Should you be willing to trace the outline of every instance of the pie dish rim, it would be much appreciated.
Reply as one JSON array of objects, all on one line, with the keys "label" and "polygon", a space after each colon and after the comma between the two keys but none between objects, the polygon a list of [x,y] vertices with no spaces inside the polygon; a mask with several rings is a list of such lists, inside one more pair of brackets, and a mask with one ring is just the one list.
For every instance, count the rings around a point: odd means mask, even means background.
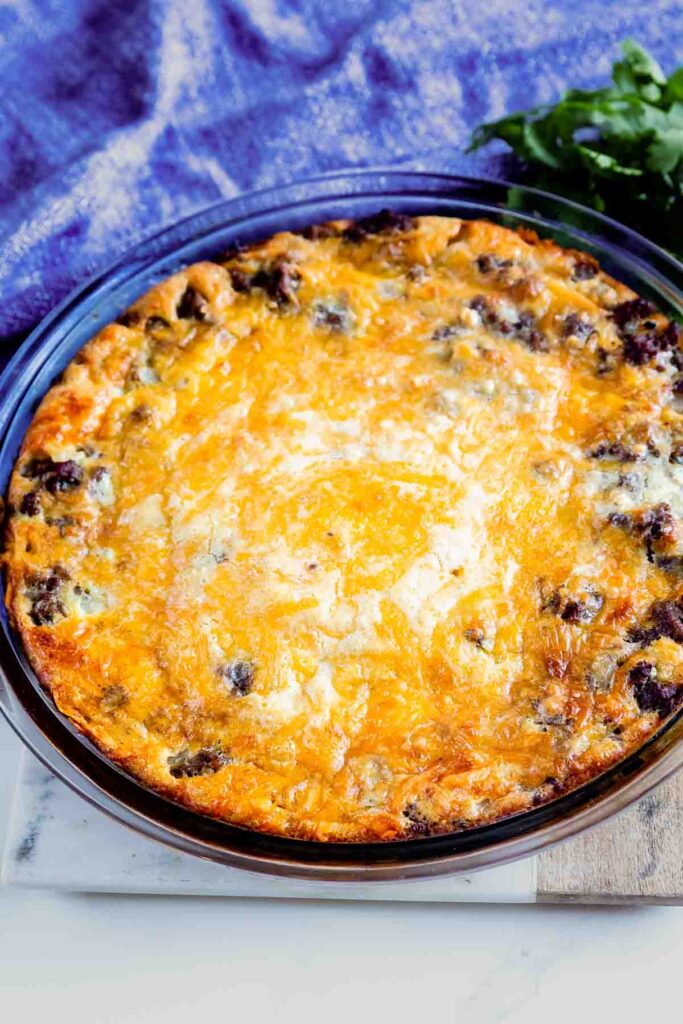
[{"label": "pie dish rim", "polygon": [[[186,264],[226,246],[231,240],[250,241],[284,229],[343,216],[356,218],[384,206],[412,213],[443,213],[471,218],[499,219],[548,232],[564,246],[589,248],[607,271],[637,290],[656,296],[660,305],[682,312],[679,295],[683,269],[672,257],[617,223],[550,194],[490,180],[377,169],[326,176],[239,197],[207,208],[140,244],[101,275],[71,294],[25,341],[0,378],[0,434],[4,436],[0,457],[0,487],[3,493],[35,401],[86,340],[151,285]],[[137,830],[190,853],[270,873],[345,880],[416,877],[465,871],[515,859],[567,837],[633,801],[683,763],[683,717],[675,716],[626,759],[572,791],[540,807],[458,833],[381,842],[345,843],[287,839],[212,820],[168,801],[121,771],[58,712],[30,669],[3,607],[0,640],[0,673],[7,692],[0,691],[0,706],[11,725],[45,764],[97,806]],[[504,205],[510,188],[522,210],[511,211]],[[575,232],[560,240],[557,233]]]}]

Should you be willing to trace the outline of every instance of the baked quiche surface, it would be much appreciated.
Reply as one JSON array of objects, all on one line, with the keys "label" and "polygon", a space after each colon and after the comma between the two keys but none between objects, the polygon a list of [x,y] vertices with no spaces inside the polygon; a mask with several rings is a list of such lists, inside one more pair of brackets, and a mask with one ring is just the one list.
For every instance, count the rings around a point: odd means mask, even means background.
[{"label": "baked quiche surface", "polygon": [[47,394],[30,426],[11,481],[4,551],[7,605],[35,671],[61,710],[111,758],[150,787],[199,812],[258,830],[320,840],[386,840],[465,828],[532,807],[593,776],[640,745],[683,699],[683,362],[677,325],[602,272],[591,257],[489,223],[383,213],[363,220],[319,226],[189,267],[159,285],[88,343]]}]

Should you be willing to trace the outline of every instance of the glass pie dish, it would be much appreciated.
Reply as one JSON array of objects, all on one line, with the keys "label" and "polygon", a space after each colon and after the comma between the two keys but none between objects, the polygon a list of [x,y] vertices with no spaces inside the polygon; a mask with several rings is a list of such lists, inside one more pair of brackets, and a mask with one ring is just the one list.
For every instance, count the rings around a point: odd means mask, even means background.
[{"label": "glass pie dish", "polygon": [[[136,247],[100,277],[82,287],[45,320],[10,361],[0,381],[0,494],[4,492],[22,440],[38,401],[83,344],[152,286],[187,264],[218,254],[234,242],[251,243],[277,232],[337,218],[360,218],[385,206],[407,214],[434,214],[492,220],[509,227],[524,226],[567,246],[591,252],[606,271],[648,297],[669,315],[680,314],[682,269],[670,256],[625,228],[579,206],[544,193],[499,183],[445,176],[379,170],[334,175],[225,201],[192,217]],[[0,706],[11,725],[40,759],[77,791],[101,809],[135,830],[185,852],[251,870],[334,881],[389,880],[475,870],[525,856],[599,821],[639,797],[683,764],[682,715],[670,719],[637,751],[593,780],[542,806],[455,833],[385,842],[343,843],[289,839],[227,824],[180,807],[145,787],[108,760],[57,709],[37,681],[3,608],[0,641]]]}]

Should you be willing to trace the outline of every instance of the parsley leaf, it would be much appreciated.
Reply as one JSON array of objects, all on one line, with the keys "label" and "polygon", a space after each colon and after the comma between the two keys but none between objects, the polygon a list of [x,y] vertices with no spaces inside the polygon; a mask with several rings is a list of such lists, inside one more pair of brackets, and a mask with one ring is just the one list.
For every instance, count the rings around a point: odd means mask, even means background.
[{"label": "parsley leaf", "polygon": [[623,57],[612,68],[612,85],[595,90],[569,89],[555,105],[542,105],[480,126],[473,134],[468,151],[476,150],[496,139],[505,141],[523,162],[533,184],[563,194],[623,220],[683,256],[683,241],[680,230],[683,207],[683,66],[667,77],[654,59],[631,38],[622,42]]}]

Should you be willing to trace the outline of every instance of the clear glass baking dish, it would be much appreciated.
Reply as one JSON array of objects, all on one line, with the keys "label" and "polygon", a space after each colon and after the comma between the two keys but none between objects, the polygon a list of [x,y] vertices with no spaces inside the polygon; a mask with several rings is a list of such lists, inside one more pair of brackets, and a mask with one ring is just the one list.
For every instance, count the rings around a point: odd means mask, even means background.
[{"label": "clear glass baking dish", "polygon": [[[329,175],[220,202],[138,245],[99,276],[78,289],[41,323],[10,361],[0,379],[0,494],[5,494],[10,472],[37,402],[84,342],[152,285],[185,264],[221,252],[233,241],[250,242],[276,232],[339,217],[360,217],[386,206],[406,213],[482,217],[511,226],[523,225],[566,245],[592,252],[606,270],[657,302],[665,312],[682,314],[683,267],[665,252],[623,226],[579,206],[546,193],[492,181],[388,170],[370,170]],[[144,787],[110,762],[60,714],[40,686],[7,619],[3,603],[0,619],[0,707],[10,725],[44,764],[90,802],[132,829],[184,852],[253,871],[334,881],[393,880],[478,870],[530,855],[608,817],[651,789],[683,764],[683,712],[667,723],[637,752],[585,785],[545,805],[493,823],[454,834],[384,843],[321,843],[270,836],[210,819],[182,808]]]}]

